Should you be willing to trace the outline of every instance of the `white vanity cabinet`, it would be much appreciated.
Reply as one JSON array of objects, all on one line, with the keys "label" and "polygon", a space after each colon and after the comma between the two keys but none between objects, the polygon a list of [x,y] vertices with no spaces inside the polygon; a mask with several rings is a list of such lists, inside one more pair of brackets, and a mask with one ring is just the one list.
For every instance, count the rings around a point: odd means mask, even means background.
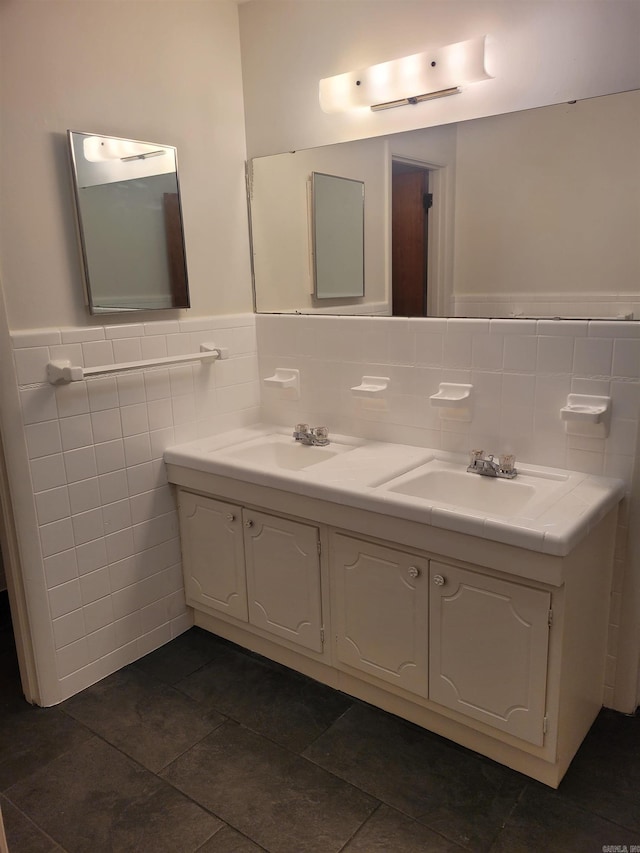
[{"label": "white vanity cabinet", "polygon": [[316,526],[275,516],[180,489],[178,499],[186,598],[190,606],[223,614],[315,652],[322,652],[323,638],[319,544],[319,532]]},{"label": "white vanity cabinet", "polygon": [[566,556],[558,556],[301,494],[170,464],[169,480],[177,485],[186,594],[197,625],[426,728],[556,788],[602,705],[616,511],[609,511]]},{"label": "white vanity cabinet", "polygon": [[249,618],[250,624],[312,651],[322,652],[323,638],[320,573],[319,532],[317,527],[252,510],[243,509],[244,538]]},{"label": "white vanity cabinet", "polygon": [[241,507],[189,492],[181,489],[178,494],[178,505],[186,602],[193,607],[206,607],[246,622],[248,618],[246,581]]},{"label": "white vanity cabinet", "polygon": [[423,697],[428,695],[428,563],[425,559],[403,551],[382,546],[335,532],[331,538],[332,621],[337,662],[347,669],[355,669]]},{"label": "white vanity cabinet", "polygon": [[551,592],[430,559],[426,557],[334,532],[331,536],[332,621],[337,665],[348,671],[356,670],[537,745],[542,746],[545,726],[546,688],[551,605]]},{"label": "white vanity cabinet", "polygon": [[549,591],[432,561],[430,565],[429,644],[429,697],[432,701],[541,747],[544,740],[549,636],[551,620],[551,595]]}]

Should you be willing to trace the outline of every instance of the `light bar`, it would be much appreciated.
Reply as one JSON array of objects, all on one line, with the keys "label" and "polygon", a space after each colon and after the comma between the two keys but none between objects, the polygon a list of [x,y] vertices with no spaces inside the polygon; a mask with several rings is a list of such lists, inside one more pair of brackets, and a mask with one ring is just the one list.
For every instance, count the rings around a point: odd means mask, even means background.
[{"label": "light bar", "polygon": [[456,93],[467,84],[491,78],[485,68],[485,35],[468,40],[448,45],[425,52],[371,66],[365,69],[322,79],[319,84],[319,97],[321,109],[327,113],[336,113],[361,108],[376,110],[417,103],[434,98]]}]

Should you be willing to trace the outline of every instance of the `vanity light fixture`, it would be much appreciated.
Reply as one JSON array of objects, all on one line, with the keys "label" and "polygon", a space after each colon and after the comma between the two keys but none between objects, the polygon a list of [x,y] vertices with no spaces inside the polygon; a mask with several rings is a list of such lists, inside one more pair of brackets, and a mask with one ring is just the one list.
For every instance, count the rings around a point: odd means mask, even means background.
[{"label": "vanity light fixture", "polygon": [[126,162],[138,160],[144,160],[153,157],[158,156],[162,156],[165,154],[165,150],[159,149],[153,151],[142,153],[132,155],[120,158],[122,162]]},{"label": "vanity light fixture", "polygon": [[377,111],[420,102],[459,93],[463,85],[492,78],[485,68],[485,35],[394,60],[374,65],[362,70],[342,74],[319,80],[319,96],[321,109],[328,114],[360,108],[366,108]]},{"label": "vanity light fixture", "polygon": [[370,109],[373,111],[379,111],[396,107],[412,104],[460,93],[461,91],[460,87],[452,87],[447,89],[436,91],[438,92],[426,93],[421,95],[404,98],[393,101],[371,105]]}]

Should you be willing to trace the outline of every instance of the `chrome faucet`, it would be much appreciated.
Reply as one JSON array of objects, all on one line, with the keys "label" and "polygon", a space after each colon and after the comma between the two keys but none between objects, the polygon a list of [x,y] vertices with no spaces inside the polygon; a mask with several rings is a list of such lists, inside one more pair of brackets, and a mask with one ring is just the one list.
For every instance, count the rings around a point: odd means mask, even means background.
[{"label": "chrome faucet", "polygon": [[485,456],[483,450],[472,450],[470,454],[470,463],[467,469],[468,472],[485,476],[512,479],[516,477],[518,472],[514,466],[515,458],[514,454],[505,454],[500,456],[497,462],[492,454]]},{"label": "chrome faucet", "polygon": [[315,427],[311,427],[307,424],[297,424],[293,432],[294,439],[305,445],[312,446],[326,446],[330,444],[328,428],[323,426]]}]

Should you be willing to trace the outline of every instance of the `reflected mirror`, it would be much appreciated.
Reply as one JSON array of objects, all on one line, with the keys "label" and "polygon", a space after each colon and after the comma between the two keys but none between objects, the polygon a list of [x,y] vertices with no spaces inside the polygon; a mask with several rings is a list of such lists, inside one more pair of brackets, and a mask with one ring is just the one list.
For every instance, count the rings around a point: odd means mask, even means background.
[{"label": "reflected mirror", "polygon": [[189,299],[176,154],[174,147],[68,130],[68,136],[78,228],[88,306],[91,314],[189,307]]},{"label": "reflected mirror", "polygon": [[360,181],[314,172],[312,176],[314,292],[316,299],[360,297],[364,296],[364,184]]},{"label": "reflected mirror", "polygon": [[[640,90],[454,124],[254,159],[249,170],[256,310],[260,312],[335,313],[455,317],[573,317],[640,318]],[[365,185],[364,295],[341,300],[317,300],[313,291],[307,184],[313,171],[348,177]]]}]

